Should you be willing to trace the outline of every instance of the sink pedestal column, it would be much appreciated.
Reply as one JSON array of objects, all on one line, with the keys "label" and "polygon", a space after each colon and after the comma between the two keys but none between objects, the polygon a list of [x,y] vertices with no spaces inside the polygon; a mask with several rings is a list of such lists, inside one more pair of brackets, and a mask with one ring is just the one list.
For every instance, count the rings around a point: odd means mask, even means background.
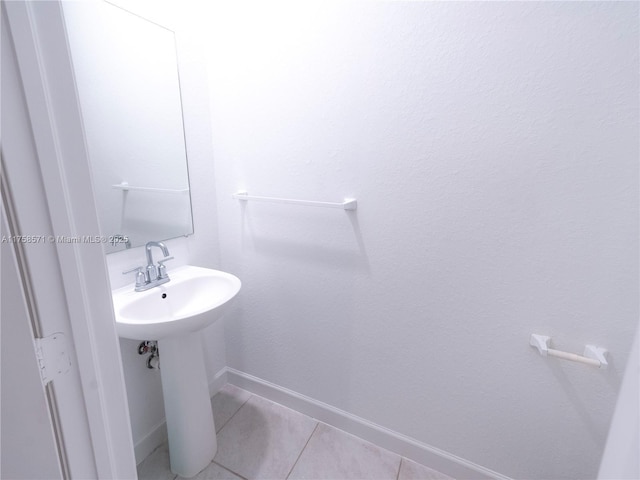
[{"label": "sink pedestal column", "polygon": [[190,334],[158,340],[160,359],[160,366],[169,444],[171,471],[183,477],[192,477],[205,468],[214,458],[217,448],[216,434],[210,399],[201,340],[199,333]]}]

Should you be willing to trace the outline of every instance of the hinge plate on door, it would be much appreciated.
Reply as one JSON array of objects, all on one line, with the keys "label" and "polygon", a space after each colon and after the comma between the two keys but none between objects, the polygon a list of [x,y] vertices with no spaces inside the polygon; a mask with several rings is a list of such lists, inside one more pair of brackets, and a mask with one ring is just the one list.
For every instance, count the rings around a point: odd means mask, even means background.
[{"label": "hinge plate on door", "polygon": [[70,370],[71,366],[70,358],[67,352],[67,346],[65,337],[63,333],[59,332],[46,337],[34,339],[35,345],[36,355],[43,385],[47,385],[48,383],[65,374]]}]

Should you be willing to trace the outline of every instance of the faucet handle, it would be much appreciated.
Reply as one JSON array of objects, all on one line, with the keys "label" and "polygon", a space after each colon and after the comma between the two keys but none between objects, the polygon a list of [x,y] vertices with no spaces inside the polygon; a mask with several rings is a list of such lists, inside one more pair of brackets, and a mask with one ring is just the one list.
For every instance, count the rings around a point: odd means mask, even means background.
[{"label": "faucet handle", "polygon": [[131,273],[136,272],[136,287],[140,287],[146,284],[146,279],[145,275],[143,271],[144,267],[140,266],[124,272],[121,272],[124,274],[122,275]]},{"label": "faucet handle", "polygon": [[163,279],[168,277],[166,270],[166,265],[165,267],[164,262],[171,260],[175,259],[174,258],[173,256],[168,256],[158,261],[158,279]]},{"label": "faucet handle", "polygon": [[157,261],[160,266],[164,266],[164,262],[175,259],[174,258],[174,256],[169,256]]},{"label": "faucet handle", "polygon": [[129,270],[122,272],[123,276],[124,275],[135,272],[140,272],[142,271],[144,267],[140,266],[133,268]]}]

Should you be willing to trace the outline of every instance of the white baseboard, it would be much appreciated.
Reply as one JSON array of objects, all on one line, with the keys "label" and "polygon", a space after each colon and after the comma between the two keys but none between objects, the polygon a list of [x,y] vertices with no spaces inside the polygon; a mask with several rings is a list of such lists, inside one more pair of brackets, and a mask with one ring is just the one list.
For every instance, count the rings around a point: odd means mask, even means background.
[{"label": "white baseboard", "polygon": [[317,400],[243,372],[227,367],[224,374],[220,373],[215,378],[223,376],[228,382],[250,392],[314,418],[322,422],[340,429],[409,459],[428,466],[458,480],[471,479],[475,480],[486,479],[511,480],[510,478],[474,463],[381,426]]},{"label": "white baseboard", "polygon": [[135,443],[134,451],[136,463],[138,465],[159,446],[167,440],[167,435],[166,422],[163,420],[145,436],[142,439]]},{"label": "white baseboard", "polygon": [[[158,447],[167,440],[166,422],[164,420],[154,427],[149,433],[136,443],[134,448],[136,463],[139,464]],[[226,367],[215,374],[213,378],[209,379],[209,392],[211,398],[227,383],[227,370]]]},{"label": "white baseboard", "polygon": [[220,389],[228,382],[227,373],[227,367],[224,367],[214,375],[214,377],[209,379],[209,391],[210,397],[212,397],[219,392]]}]

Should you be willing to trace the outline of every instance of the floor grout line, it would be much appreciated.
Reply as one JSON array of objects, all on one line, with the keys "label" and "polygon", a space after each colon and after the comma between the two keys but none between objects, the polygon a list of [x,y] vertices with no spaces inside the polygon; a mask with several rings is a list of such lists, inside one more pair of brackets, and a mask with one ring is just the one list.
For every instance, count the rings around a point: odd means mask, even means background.
[{"label": "floor grout line", "polygon": [[[223,429],[238,413],[248,402],[254,395],[249,392],[247,392],[251,394],[250,395],[231,416],[219,429],[216,433],[216,440],[219,434]],[[245,477],[219,463],[212,460],[212,463],[214,463],[222,468],[239,477],[243,480],[247,480]]]},{"label": "floor grout line", "polygon": [[242,404],[220,428],[216,432],[216,437],[222,430],[232,419],[246,404],[246,403],[255,395],[251,394],[250,395]]},{"label": "floor grout line", "polygon": [[399,480],[401,468],[402,467],[402,463],[404,459],[403,457],[400,457],[400,460],[398,468],[397,477],[396,475],[396,480]]},{"label": "floor grout line", "polygon": [[212,462],[225,470],[237,476],[243,480],[247,480],[247,478],[232,470],[217,462],[213,461]]},{"label": "floor grout line", "polygon": [[320,422],[316,421],[316,425],[311,433],[311,434],[307,440],[303,448],[300,452],[299,454],[287,475],[286,475],[285,479],[288,479],[298,462],[303,453],[307,447],[311,439],[319,426]]}]

